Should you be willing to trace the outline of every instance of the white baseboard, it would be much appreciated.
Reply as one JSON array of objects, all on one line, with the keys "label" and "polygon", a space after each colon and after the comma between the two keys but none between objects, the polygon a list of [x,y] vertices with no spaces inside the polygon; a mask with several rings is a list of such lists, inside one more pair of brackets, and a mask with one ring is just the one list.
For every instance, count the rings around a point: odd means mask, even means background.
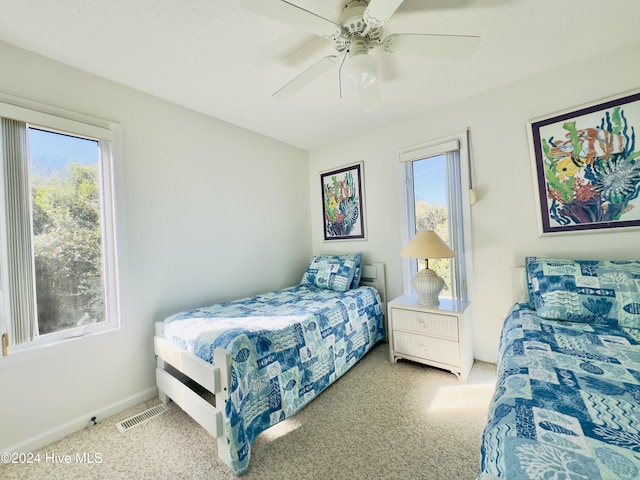
[{"label": "white baseboard", "polygon": [[152,387],[127,398],[117,402],[78,416],[77,419],[67,422],[59,426],[32,437],[16,445],[9,447],[3,451],[13,453],[23,453],[32,452],[46,446],[83,429],[90,425],[87,420],[95,416],[98,422],[129,408],[152,398],[158,395],[157,387]]},{"label": "white baseboard", "polygon": [[482,362],[496,364],[497,362],[497,358],[495,353],[491,353],[486,351],[482,352],[479,352],[474,350],[474,360],[477,360]]}]

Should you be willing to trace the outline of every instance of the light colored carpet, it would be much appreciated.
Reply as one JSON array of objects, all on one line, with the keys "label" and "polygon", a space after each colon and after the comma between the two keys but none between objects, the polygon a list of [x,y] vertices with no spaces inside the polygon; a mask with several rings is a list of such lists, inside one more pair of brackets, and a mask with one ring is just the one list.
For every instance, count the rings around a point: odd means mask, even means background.
[{"label": "light colored carpet", "polygon": [[[394,479],[473,480],[479,473],[479,450],[489,402],[495,385],[496,365],[475,362],[468,382],[462,384],[452,373],[409,362],[389,363],[387,344],[379,344],[344,376],[296,415],[260,435],[253,446],[250,471],[242,478],[247,480],[316,479]],[[123,412],[40,450],[40,463],[27,465],[8,464],[0,467],[0,478],[5,480],[24,479],[209,479],[224,480],[238,478],[218,459],[216,441],[175,405],[171,403],[169,411],[124,433],[117,431],[116,423],[160,403],[155,399]],[[70,454],[71,464],[62,464],[51,461],[54,455],[58,459]],[[92,460],[101,462],[91,464],[76,462],[76,454]]]}]

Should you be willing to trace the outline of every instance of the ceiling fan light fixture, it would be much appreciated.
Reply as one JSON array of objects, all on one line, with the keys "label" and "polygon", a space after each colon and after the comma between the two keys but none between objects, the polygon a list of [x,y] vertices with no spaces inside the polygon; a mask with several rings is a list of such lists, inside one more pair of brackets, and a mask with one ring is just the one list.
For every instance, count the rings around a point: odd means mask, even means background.
[{"label": "ceiling fan light fixture", "polygon": [[405,0],[344,0],[344,9],[338,20],[334,22],[296,5],[297,0],[288,1],[274,0],[240,0],[241,7],[246,10],[303,30],[331,41],[338,55],[329,55],[312,65],[272,95],[277,99],[288,98],[300,91],[330,69],[333,64],[340,63],[339,74],[340,97],[342,98],[342,85],[358,90],[364,111],[373,111],[380,108],[381,104],[377,81],[377,58],[368,55],[369,50],[381,46],[386,53],[426,57],[463,59],[469,57],[476,49],[480,39],[474,36],[402,33],[393,33],[383,38],[383,27]]},{"label": "ceiling fan light fixture", "polygon": [[376,81],[377,73],[377,62],[375,58],[370,56],[365,52],[361,53],[353,54],[346,58],[341,71],[343,78],[348,85],[354,88],[359,89],[368,85]]}]

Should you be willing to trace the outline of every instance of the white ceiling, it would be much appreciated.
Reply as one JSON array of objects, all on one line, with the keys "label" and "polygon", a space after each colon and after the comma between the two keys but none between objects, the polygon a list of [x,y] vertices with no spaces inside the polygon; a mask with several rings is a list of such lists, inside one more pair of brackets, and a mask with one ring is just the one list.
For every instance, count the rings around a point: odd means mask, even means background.
[{"label": "white ceiling", "polygon": [[[381,66],[380,93],[384,107],[373,113],[362,113],[357,92],[345,89],[340,100],[337,69],[332,70],[288,101],[274,100],[270,95],[322,57],[335,53],[331,42],[240,9],[239,0],[0,0],[0,40],[304,149],[312,149],[331,142],[527,76],[640,40],[640,2],[636,0],[427,0],[405,0],[384,29],[385,33],[420,33],[474,35],[481,37],[480,47],[469,60],[450,60],[389,56],[381,48],[373,51]],[[345,0],[289,0],[295,4],[331,20],[337,20]],[[596,65],[586,62],[568,81],[578,85],[585,75],[615,75],[615,65]]]}]

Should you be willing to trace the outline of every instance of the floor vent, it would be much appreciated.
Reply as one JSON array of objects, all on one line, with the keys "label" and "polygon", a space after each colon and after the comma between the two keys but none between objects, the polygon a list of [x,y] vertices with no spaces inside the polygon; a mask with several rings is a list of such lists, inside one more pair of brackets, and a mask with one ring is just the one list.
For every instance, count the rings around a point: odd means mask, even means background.
[{"label": "floor vent", "polygon": [[151,408],[120,422],[117,425],[118,430],[123,433],[135,427],[136,426],[146,422],[159,415],[167,411],[168,407],[163,404],[159,404]]}]

